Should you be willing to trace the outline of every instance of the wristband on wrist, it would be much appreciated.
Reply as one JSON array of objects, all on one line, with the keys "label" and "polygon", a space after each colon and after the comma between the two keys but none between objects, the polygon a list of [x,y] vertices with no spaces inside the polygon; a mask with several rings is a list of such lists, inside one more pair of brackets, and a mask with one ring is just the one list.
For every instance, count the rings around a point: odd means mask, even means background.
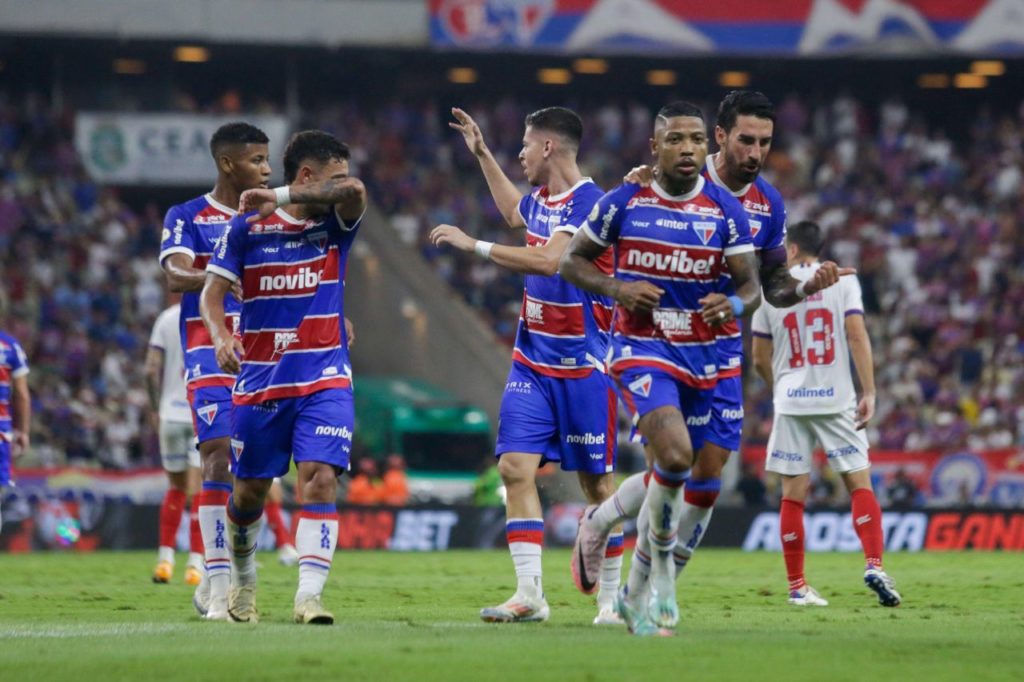
[{"label": "wristband on wrist", "polygon": [[286,185],[278,187],[273,190],[275,194],[275,200],[278,207],[280,207],[291,203],[290,194],[290,187]]},{"label": "wristband on wrist", "polygon": [[732,308],[733,316],[735,318],[739,318],[742,314],[745,308],[743,301],[736,295],[728,296],[728,300]]},{"label": "wristband on wrist", "polygon": [[489,260],[494,243],[481,240],[478,240],[474,246],[474,253],[484,259]]},{"label": "wristband on wrist", "polygon": [[800,282],[797,286],[795,290],[798,299],[802,300],[808,297],[809,293],[805,289],[806,282]]}]

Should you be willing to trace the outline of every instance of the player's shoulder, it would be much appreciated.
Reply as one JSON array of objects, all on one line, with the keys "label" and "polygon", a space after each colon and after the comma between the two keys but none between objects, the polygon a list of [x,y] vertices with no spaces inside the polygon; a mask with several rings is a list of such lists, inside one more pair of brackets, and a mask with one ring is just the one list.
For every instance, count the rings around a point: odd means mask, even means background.
[{"label": "player's shoulder", "polygon": [[752,184],[752,189],[756,189],[760,194],[770,205],[773,212],[784,205],[782,196],[778,189],[761,175],[759,175]]},{"label": "player's shoulder", "polygon": [[199,213],[210,206],[207,196],[208,195],[204,194],[171,206],[167,212],[168,216],[173,214],[177,217],[190,220]]},{"label": "player's shoulder", "polygon": [[19,345],[16,339],[10,334],[4,330],[0,330],[0,342],[9,347],[13,347]]},{"label": "player's shoulder", "polygon": [[701,192],[706,198],[717,204],[722,208],[732,211],[738,210],[742,210],[742,205],[738,199],[727,189],[718,185],[714,182],[704,178],[704,183]]}]

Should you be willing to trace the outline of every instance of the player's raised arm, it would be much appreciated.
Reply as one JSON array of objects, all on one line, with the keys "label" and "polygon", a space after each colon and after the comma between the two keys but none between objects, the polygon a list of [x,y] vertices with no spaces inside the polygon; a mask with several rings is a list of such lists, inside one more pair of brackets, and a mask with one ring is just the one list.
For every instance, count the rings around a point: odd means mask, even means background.
[{"label": "player's raised arm", "polygon": [[333,205],[339,217],[345,220],[354,220],[359,218],[367,207],[367,194],[365,186],[358,178],[348,176],[329,179],[321,182],[300,182],[272,189],[255,189],[244,192],[240,198],[239,213],[256,212],[247,218],[247,223],[251,224],[269,216],[279,207],[291,204],[322,204]]},{"label": "player's raised arm", "polygon": [[458,227],[451,225],[443,224],[434,228],[429,235],[430,241],[436,246],[448,244],[459,250],[466,252],[474,252],[481,257],[492,261],[501,266],[520,273],[550,276],[557,273],[561,258],[570,240],[570,232],[557,230],[543,246],[533,247],[515,247],[483,241],[471,237]]},{"label": "player's raised arm", "polygon": [[802,282],[791,276],[786,266],[786,255],[784,249],[779,248],[762,252],[760,273],[765,299],[774,306],[780,308],[790,307],[811,295],[836,284],[840,277],[856,274],[856,268],[840,267],[834,262],[830,261],[821,262],[821,266],[809,280]]},{"label": "player's raised arm", "polygon": [[496,205],[509,226],[513,228],[525,228],[525,223],[519,211],[519,205],[523,196],[516,186],[505,174],[484,141],[480,128],[470,115],[460,108],[452,108],[452,114],[457,122],[449,122],[449,126],[461,133],[467,146],[477,159]]}]

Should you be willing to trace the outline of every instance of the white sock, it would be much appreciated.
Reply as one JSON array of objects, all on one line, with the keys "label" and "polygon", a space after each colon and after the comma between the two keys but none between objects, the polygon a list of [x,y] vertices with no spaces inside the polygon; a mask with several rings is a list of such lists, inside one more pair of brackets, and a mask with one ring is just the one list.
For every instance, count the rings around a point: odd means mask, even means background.
[{"label": "white sock", "polygon": [[175,562],[175,548],[167,546],[160,546],[158,549],[158,562],[168,562],[173,566]]},{"label": "white sock", "polygon": [[198,512],[201,534],[203,539],[206,571],[209,582],[211,608],[226,611],[231,571],[231,558],[227,535],[227,516],[226,505],[230,490],[230,484],[212,484],[225,487],[211,488],[211,483],[205,483]]},{"label": "white sock", "polygon": [[310,597],[321,596],[331,567],[337,543],[339,523],[335,504],[330,503],[303,505],[295,536],[296,549],[300,555],[298,588],[295,598],[296,605]]},{"label": "white sock", "polygon": [[674,472],[663,470],[656,465],[654,473],[649,483],[646,501],[650,526],[647,535],[651,543],[651,588],[662,594],[674,594],[675,582],[675,571],[673,559],[673,551],[677,543],[677,534],[683,494],[682,486],[689,472]]},{"label": "white sock", "polygon": [[198,569],[202,569],[204,561],[203,555],[197,552],[190,552],[188,561],[187,566],[194,567]]},{"label": "white sock", "polygon": [[676,577],[682,572],[693,553],[700,543],[709,525],[714,507],[700,507],[684,501],[682,505],[682,511],[679,524],[678,533],[680,540],[674,548]]},{"label": "white sock", "polygon": [[646,487],[644,481],[646,475],[643,471],[629,477],[623,481],[612,497],[605,500],[591,516],[590,521],[603,531],[609,531],[620,522],[628,518],[636,518],[646,494]]},{"label": "white sock", "polygon": [[630,603],[636,605],[643,604],[649,595],[650,577],[652,568],[650,543],[647,537],[647,529],[649,525],[646,520],[647,515],[642,513],[638,518],[638,533],[637,542],[634,551],[627,580],[626,596]]},{"label": "white sock", "polygon": [[602,563],[597,601],[599,609],[611,608],[621,581],[621,572],[623,560],[623,535],[621,531],[610,535],[604,558]]},{"label": "white sock", "polygon": [[255,554],[258,544],[258,537],[262,528],[263,510],[243,511],[234,508],[233,499],[228,502],[228,534],[232,564],[239,585],[250,585],[256,583],[256,569]]},{"label": "white sock", "polygon": [[506,535],[517,578],[517,592],[532,598],[543,598],[542,577],[542,546],[544,530],[544,519],[508,519],[506,523]]}]

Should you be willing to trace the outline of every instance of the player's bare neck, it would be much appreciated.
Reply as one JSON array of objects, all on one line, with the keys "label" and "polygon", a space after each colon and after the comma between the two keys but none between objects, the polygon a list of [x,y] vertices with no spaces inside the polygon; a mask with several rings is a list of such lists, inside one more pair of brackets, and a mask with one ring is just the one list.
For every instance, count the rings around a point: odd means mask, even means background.
[{"label": "player's bare neck", "polygon": [[545,184],[548,189],[549,195],[554,196],[562,194],[576,185],[583,177],[578,167],[574,162],[570,164],[554,164],[550,170]]},{"label": "player's bare neck", "polygon": [[241,193],[232,188],[226,183],[218,181],[210,192],[210,196],[216,201],[224,206],[233,208],[234,209],[238,207]]},{"label": "player's bare neck", "polygon": [[699,178],[699,175],[693,179],[674,180],[668,177],[665,173],[661,173],[655,180],[670,196],[679,196],[689,194],[695,187]]}]

